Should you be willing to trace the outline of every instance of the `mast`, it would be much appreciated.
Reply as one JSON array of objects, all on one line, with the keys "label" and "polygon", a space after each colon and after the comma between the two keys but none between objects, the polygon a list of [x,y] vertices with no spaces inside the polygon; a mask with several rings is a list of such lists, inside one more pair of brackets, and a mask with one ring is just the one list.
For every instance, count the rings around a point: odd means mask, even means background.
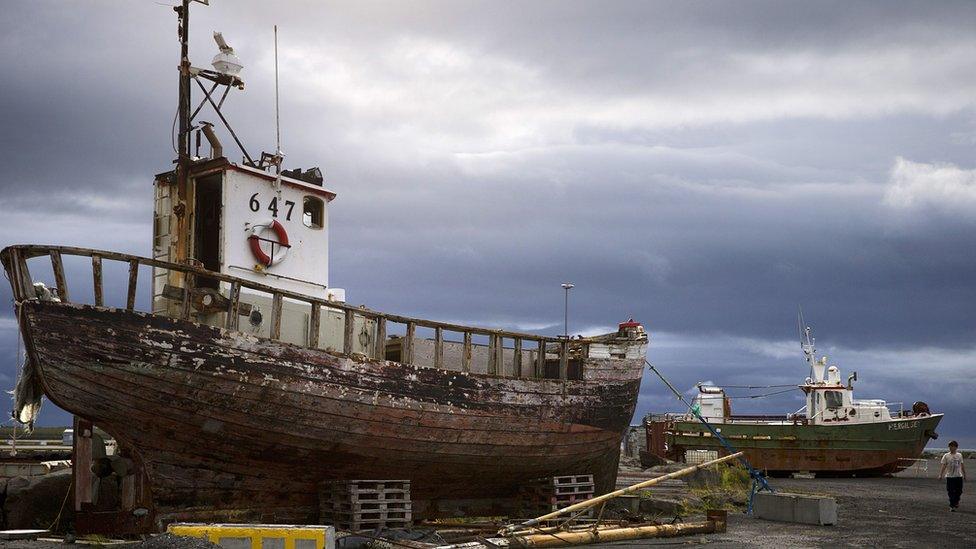
[{"label": "mast", "polygon": [[181,5],[173,7],[178,15],[178,26],[180,46],[178,115],[178,146],[176,164],[176,199],[174,203],[174,212],[176,216],[177,226],[174,232],[177,237],[170,261],[184,263],[189,257],[189,217],[187,213],[191,206],[191,193],[189,188],[190,150],[190,131],[191,115],[190,110],[191,88],[190,62],[188,58],[189,18],[189,7],[191,0],[182,0]]}]

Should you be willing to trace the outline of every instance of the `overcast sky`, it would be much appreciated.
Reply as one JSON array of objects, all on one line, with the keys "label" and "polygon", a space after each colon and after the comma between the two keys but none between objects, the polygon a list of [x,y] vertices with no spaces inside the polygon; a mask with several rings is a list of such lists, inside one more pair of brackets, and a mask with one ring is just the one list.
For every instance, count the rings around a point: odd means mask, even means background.
[{"label": "overcast sky", "polygon": [[[840,2],[274,2],[212,0],[191,10],[191,61],[205,67],[216,52],[210,33],[220,29],[243,61],[247,90],[229,97],[226,112],[252,153],[274,149],[273,23],[280,26],[281,124],[287,167],[319,165],[338,198],[331,204],[331,284],[346,288],[348,301],[398,313],[552,333],[561,332],[564,281],[572,281],[571,332],[605,331],[633,315],[651,332],[650,358],[682,389],[704,380],[737,385],[799,383],[807,374],[796,338],[795,315],[801,304],[821,348],[846,373],[859,371],[858,396],[910,403],[918,399],[947,414],[940,434],[976,448],[976,311],[976,2]],[[0,216],[0,243],[70,244],[150,255],[152,175],[171,168],[178,57],[175,15],[165,2],[17,2],[6,3],[0,23]],[[0,290],[0,384],[13,388],[18,341],[8,286]],[[787,413],[803,405],[797,394],[735,401],[737,412]],[[676,410],[659,381],[645,377],[638,412]],[[65,423],[67,416],[47,403],[44,422]]]}]

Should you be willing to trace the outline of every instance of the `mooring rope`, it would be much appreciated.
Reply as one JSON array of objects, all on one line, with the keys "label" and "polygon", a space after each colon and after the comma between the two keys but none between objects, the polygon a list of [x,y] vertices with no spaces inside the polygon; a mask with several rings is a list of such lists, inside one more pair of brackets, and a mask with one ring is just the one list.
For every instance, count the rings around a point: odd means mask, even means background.
[{"label": "mooring rope", "polygon": [[[730,454],[736,453],[735,448],[706,420],[701,416],[700,411],[690,404],[684,397],[663,375],[658,369],[645,358],[644,362],[661,380],[689,410],[695,418],[701,422]],[[756,491],[757,486],[770,492],[775,492],[765,478],[756,470],[751,465],[741,454],[738,458],[739,462],[746,468],[750,476],[753,480],[753,489],[750,495],[748,512],[751,514],[752,510],[752,498]]]},{"label": "mooring rope", "polygon": [[60,520],[66,503],[70,494],[71,494],[72,485],[70,482],[64,498],[60,507],[57,515],[55,519],[47,529],[53,532],[54,526],[58,524]]}]

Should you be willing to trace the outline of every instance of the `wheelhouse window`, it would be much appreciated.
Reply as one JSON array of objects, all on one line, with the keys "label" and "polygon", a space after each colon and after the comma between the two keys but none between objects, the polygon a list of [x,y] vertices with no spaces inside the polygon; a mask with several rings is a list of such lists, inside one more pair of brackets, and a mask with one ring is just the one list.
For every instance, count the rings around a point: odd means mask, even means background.
[{"label": "wheelhouse window", "polygon": [[843,406],[843,395],[841,391],[825,391],[824,395],[826,407],[829,409],[835,409],[839,408]]},{"label": "wheelhouse window", "polygon": [[305,196],[303,202],[303,224],[307,227],[314,229],[321,229],[324,225],[324,202],[319,198],[311,196]]}]

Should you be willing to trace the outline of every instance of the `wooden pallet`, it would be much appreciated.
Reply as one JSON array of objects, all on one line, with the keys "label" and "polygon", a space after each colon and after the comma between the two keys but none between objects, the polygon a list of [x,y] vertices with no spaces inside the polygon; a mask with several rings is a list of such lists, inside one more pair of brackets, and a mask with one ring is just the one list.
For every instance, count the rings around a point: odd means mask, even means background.
[{"label": "wooden pallet", "polygon": [[335,525],[340,530],[356,531],[388,527],[409,527],[412,523],[412,504],[410,498],[410,480],[353,480],[349,481],[332,481],[320,485],[320,518],[323,523]]},{"label": "wooden pallet", "polygon": [[[569,476],[548,477],[534,480],[520,486],[520,500],[522,512],[541,515],[590,499],[596,494],[592,475],[567,475]],[[580,515],[582,517],[591,516],[592,510]]]}]

